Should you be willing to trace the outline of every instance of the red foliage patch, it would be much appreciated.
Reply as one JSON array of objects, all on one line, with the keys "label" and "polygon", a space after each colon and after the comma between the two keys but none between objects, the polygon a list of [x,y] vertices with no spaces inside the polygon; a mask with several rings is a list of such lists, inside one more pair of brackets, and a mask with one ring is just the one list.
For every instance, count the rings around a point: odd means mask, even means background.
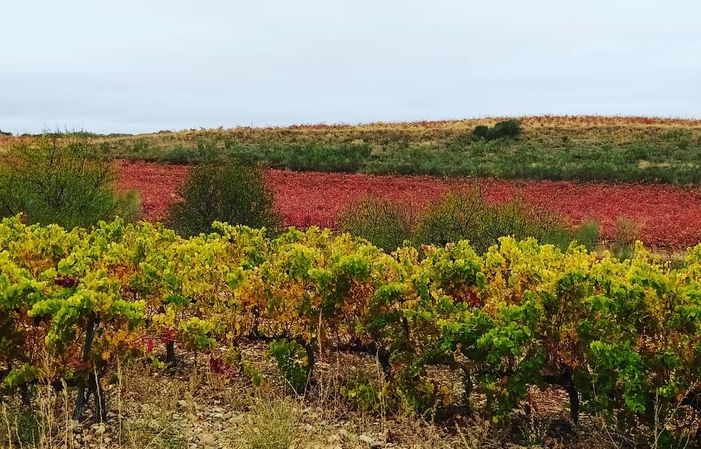
[{"label": "red foliage patch", "polygon": [[[287,224],[300,227],[314,225],[333,228],[337,214],[355,200],[368,195],[383,197],[413,205],[419,210],[452,189],[479,185],[489,201],[503,201],[518,196],[529,202],[566,216],[574,226],[588,219],[593,219],[601,223],[603,238],[612,238],[615,232],[615,222],[618,217],[628,217],[640,225],[641,231],[640,237],[646,244],[681,248],[701,242],[701,187],[686,187],[667,185],[583,183],[540,181],[508,181],[493,179],[450,179],[421,176],[374,176],[359,174],[319,173],[266,170],[266,178],[274,193],[276,205],[284,216]],[[119,190],[136,189],[141,193],[146,220],[163,220],[169,206],[176,198],[175,192],[187,175],[188,167],[138,162],[120,162]]]},{"label": "red foliage patch", "polygon": [[132,189],[137,190],[141,197],[143,209],[144,219],[152,221],[160,221],[166,217],[168,207],[177,199],[176,191],[185,180],[190,167],[177,165],[166,165],[153,163],[139,162],[118,161],[119,178],[117,189],[122,192]]}]

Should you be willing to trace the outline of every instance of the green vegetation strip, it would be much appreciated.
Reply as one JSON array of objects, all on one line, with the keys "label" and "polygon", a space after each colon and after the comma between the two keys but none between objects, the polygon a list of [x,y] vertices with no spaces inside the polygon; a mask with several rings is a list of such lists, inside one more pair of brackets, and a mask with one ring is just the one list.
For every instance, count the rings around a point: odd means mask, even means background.
[{"label": "green vegetation strip", "polygon": [[323,129],[262,129],[240,128],[228,130],[173,133],[166,132],[153,135],[103,138],[101,143],[117,157],[176,163],[195,163],[199,158],[199,154],[208,148],[240,155],[275,168],[329,172],[361,172],[375,174],[431,175],[493,177],[508,179],[533,179],[634,182],[695,183],[701,181],[701,128],[697,125],[672,124],[641,126],[607,124],[587,126],[529,126],[516,133],[508,125],[495,134],[496,126],[485,129],[487,125],[426,128],[409,126],[345,127]]}]

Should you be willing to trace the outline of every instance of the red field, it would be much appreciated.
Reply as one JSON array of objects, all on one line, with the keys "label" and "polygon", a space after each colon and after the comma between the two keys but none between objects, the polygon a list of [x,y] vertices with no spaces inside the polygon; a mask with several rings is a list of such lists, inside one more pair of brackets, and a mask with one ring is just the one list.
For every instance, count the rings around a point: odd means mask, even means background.
[{"label": "red field", "polygon": [[[373,176],[358,174],[333,174],[268,170],[265,176],[275,194],[275,202],[289,225],[304,227],[311,225],[333,227],[337,214],[353,201],[365,195],[381,196],[423,207],[430,201],[434,201],[451,188],[479,184],[488,200],[501,201],[516,196],[567,216],[574,225],[591,218],[601,223],[603,238],[613,237],[617,217],[628,217],[640,225],[640,237],[646,244],[677,248],[696,244],[701,241],[701,187],[681,187],[668,185],[612,184],[596,183],[579,184],[568,182],[446,179],[429,177]],[[185,178],[188,167],[135,162],[119,162],[120,175],[119,186],[120,190],[135,189],[141,193],[146,220],[158,220],[164,217],[169,204],[176,199],[175,191]]]}]

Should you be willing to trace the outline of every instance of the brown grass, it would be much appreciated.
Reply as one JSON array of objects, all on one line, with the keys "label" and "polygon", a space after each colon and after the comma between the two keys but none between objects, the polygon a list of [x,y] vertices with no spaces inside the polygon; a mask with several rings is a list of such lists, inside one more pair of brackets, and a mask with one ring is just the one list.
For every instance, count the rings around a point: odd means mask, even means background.
[{"label": "brown grass", "polygon": [[[478,125],[492,125],[509,117],[489,117],[458,120],[401,122],[377,122],[361,124],[304,124],[285,127],[245,127],[208,129],[204,128],[175,131],[170,130],[118,137],[101,136],[94,139],[98,143],[107,143],[115,149],[133,145],[135,141],[147,141],[152,152],[205,139],[220,140],[230,138],[243,143],[275,142],[280,143],[302,142],[333,143],[355,143],[365,141],[375,142],[385,138],[390,139],[399,137],[408,139],[409,143],[430,148],[443,141],[448,140],[472,130]],[[573,141],[583,143],[603,140],[618,143],[628,143],[643,139],[647,140],[657,135],[674,130],[701,131],[701,119],[688,119],[655,117],[611,116],[545,116],[516,117],[522,122],[525,140],[559,141],[565,136]],[[0,136],[0,150],[16,142],[31,140],[31,137],[18,137]],[[382,148],[381,144],[374,143],[377,148]]]},{"label": "brown grass", "polygon": [[16,438],[32,428],[32,424],[19,414],[21,407],[16,401],[0,406],[0,447],[13,449],[29,447],[67,449],[86,447],[117,449],[156,448],[179,449],[202,448],[257,449],[314,448],[322,449],[383,447],[392,448],[578,448],[597,449],[625,447],[623,437],[606,428],[597,417],[583,416],[580,426],[571,425],[567,416],[565,395],[556,390],[533,391],[532,406],[515,412],[504,425],[496,425],[480,417],[479,412],[472,416],[457,416],[446,422],[430,415],[418,417],[402,411],[390,413],[386,410],[362,411],[354,408],[338,394],[339,388],[358,370],[379,370],[373,358],[344,354],[329,354],[319,361],[318,385],[304,396],[294,397],[287,392],[273,365],[264,357],[262,345],[247,345],[243,355],[264,374],[265,382],[259,387],[253,387],[243,375],[230,379],[202,368],[207,365],[205,360],[184,359],[176,369],[156,369],[145,363],[136,363],[128,367],[119,366],[114,375],[116,382],[107,388],[110,411],[107,421],[101,424],[88,414],[84,423],[70,421],[72,396],[40,388],[32,417],[38,423],[35,443]]}]

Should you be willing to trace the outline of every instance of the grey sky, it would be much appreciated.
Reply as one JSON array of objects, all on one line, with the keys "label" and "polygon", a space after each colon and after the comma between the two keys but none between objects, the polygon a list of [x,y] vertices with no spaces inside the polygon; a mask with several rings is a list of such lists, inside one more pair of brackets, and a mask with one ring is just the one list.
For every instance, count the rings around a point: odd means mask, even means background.
[{"label": "grey sky", "polygon": [[284,125],[296,123],[389,121],[539,114],[609,114],[701,117],[701,0],[503,0],[499,1],[297,0],[200,1],[98,0],[0,0],[0,129],[20,133],[65,126],[99,132],[147,132],[169,129],[246,125]]}]

